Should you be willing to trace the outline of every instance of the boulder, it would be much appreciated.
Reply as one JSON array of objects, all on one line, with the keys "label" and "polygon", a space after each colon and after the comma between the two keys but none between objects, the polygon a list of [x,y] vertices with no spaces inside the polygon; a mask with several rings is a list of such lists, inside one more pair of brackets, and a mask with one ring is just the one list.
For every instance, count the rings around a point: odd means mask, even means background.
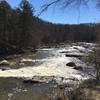
[{"label": "boulder", "polygon": [[81,66],[75,66],[74,69],[81,71],[83,71],[83,67]]},{"label": "boulder", "polygon": [[21,65],[27,65],[31,66],[35,64],[35,61],[31,59],[23,59],[18,63]]},{"label": "boulder", "polygon": [[15,61],[11,61],[4,60],[0,61],[0,66],[12,66],[16,65],[16,62]]},{"label": "boulder", "polygon": [[9,67],[0,67],[0,69],[3,71],[12,69]]},{"label": "boulder", "polygon": [[0,66],[6,65],[10,65],[10,62],[6,61],[8,60],[4,60],[0,62]]},{"label": "boulder", "polygon": [[77,65],[73,62],[70,62],[66,64],[66,66],[75,67]]}]

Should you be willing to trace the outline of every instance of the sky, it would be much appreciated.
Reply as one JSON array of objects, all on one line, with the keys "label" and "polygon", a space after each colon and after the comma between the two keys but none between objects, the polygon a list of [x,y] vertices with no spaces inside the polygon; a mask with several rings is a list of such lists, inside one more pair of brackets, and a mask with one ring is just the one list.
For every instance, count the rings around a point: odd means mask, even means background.
[{"label": "sky", "polygon": [[[64,9],[56,8],[55,10],[53,9],[54,7],[49,8],[48,10],[42,13],[39,17],[40,18],[46,21],[48,21],[54,23],[68,24],[72,24],[87,23],[96,23],[100,22],[100,10],[98,10],[95,6],[94,2],[90,3],[92,2],[89,3],[89,8],[83,7],[80,8],[80,13],[79,15],[79,10],[75,8],[68,8]],[[35,11],[35,15],[38,15],[41,10],[41,6],[49,0],[29,0],[32,4],[34,6],[36,13]],[[19,6],[21,0],[7,0],[8,2],[13,8],[18,7],[18,4]]]}]

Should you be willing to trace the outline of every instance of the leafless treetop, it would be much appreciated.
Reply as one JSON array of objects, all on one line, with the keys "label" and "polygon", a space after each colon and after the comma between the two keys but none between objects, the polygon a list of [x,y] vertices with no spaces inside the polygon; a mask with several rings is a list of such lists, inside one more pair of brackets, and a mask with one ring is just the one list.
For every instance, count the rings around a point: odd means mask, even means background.
[{"label": "leafless treetop", "polygon": [[49,1],[47,2],[49,3],[45,3],[42,7],[41,13],[45,11],[50,7],[52,6],[56,6],[60,8],[64,9],[71,6],[73,7],[78,6],[76,7],[85,6],[88,8],[89,4],[88,2],[91,1],[92,2],[96,2],[97,6],[100,7],[100,0],[51,0]]}]

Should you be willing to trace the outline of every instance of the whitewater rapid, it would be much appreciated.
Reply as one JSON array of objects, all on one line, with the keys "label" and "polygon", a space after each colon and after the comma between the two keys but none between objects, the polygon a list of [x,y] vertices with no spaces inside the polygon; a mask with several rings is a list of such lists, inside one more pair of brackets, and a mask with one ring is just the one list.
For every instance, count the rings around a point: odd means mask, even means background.
[{"label": "whitewater rapid", "polygon": [[[58,77],[71,78],[75,78],[79,80],[86,79],[90,78],[89,77],[88,75],[81,71],[76,70],[71,67],[65,65],[70,62],[74,62],[77,66],[83,66],[85,69],[87,66],[87,65],[77,58],[73,57],[66,57],[65,55],[67,51],[68,54],[68,52],[72,54],[72,53],[76,54],[80,54],[80,53],[84,55],[85,54],[92,50],[91,49],[82,47],[83,46],[66,46],[62,48],[49,48],[51,49],[47,48],[40,49],[37,51],[44,54],[44,55],[48,54],[48,57],[40,59],[32,60],[34,59],[24,59],[24,58],[21,60],[26,61],[24,60],[29,61],[29,60],[35,62],[33,61],[38,61],[43,62],[39,65],[35,66],[29,66],[17,69],[6,70],[4,71],[0,70],[0,77],[8,77],[25,78],[32,78],[37,76],[38,77],[43,76],[47,76],[52,77],[52,76],[56,77],[60,78]],[[65,53],[60,53],[63,52]]]}]

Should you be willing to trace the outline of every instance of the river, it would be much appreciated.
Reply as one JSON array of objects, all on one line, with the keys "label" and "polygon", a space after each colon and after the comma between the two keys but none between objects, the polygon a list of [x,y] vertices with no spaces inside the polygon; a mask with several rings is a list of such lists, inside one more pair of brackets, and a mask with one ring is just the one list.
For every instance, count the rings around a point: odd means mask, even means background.
[{"label": "river", "polygon": [[[89,73],[93,73],[94,69],[92,66],[88,67],[85,63],[80,60],[80,57],[74,57],[75,55],[79,56],[83,56],[82,57],[86,55],[90,52],[92,51],[92,50],[95,46],[95,44],[89,43],[76,43],[78,44],[63,45],[62,47],[62,45],[56,48],[46,48],[38,49],[38,51],[35,58],[31,55],[34,55],[31,53],[27,55],[21,57],[20,62],[20,64],[24,64],[24,66],[20,68],[14,68],[9,70],[5,70],[5,71],[0,70],[0,96],[1,100],[44,100],[49,93],[50,95],[56,85],[59,84],[65,84],[69,83],[73,81],[82,82],[80,81],[85,80],[91,77]],[[29,83],[28,84],[23,82],[23,79],[28,79],[41,82],[42,83],[37,83],[33,84]],[[72,66],[65,65],[71,62],[73,62],[75,65],[74,67]],[[75,66],[77,67],[81,67],[82,69],[83,70],[78,70],[74,68]],[[26,62],[30,64],[29,65],[25,65]],[[68,56],[69,55],[71,55],[71,57]],[[30,65],[31,62],[31,67]],[[67,56],[66,55],[67,53]],[[36,64],[33,64],[34,63]]]}]

